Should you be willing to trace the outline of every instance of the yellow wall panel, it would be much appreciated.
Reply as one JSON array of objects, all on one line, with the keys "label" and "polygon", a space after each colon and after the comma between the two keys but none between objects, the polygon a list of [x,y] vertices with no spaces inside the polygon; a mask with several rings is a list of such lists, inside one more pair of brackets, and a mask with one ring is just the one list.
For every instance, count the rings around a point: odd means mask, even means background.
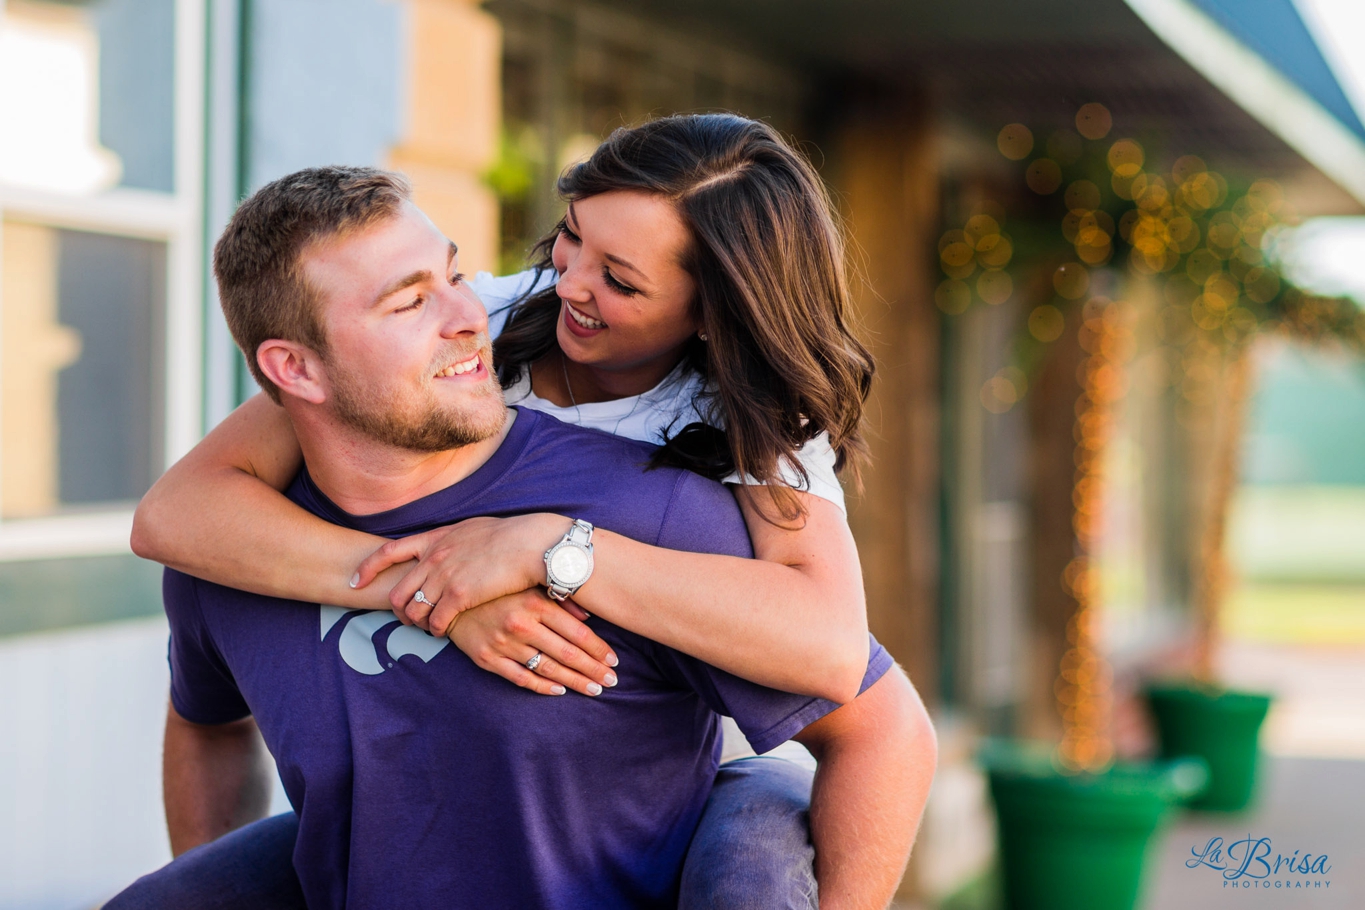
[{"label": "yellow wall panel", "polygon": [[48,514],[58,505],[57,372],[79,359],[81,348],[80,334],[57,322],[57,235],[51,228],[5,221],[0,248],[5,259],[0,267],[0,428],[0,511],[6,519]]},{"label": "yellow wall panel", "polygon": [[414,185],[414,200],[460,248],[463,270],[494,269],[497,260],[498,207],[495,195],[480,179],[496,158],[501,124],[501,29],[495,18],[480,10],[475,0],[406,0],[407,53],[403,57],[406,65],[407,115],[402,138],[390,154],[389,166],[408,175]]}]

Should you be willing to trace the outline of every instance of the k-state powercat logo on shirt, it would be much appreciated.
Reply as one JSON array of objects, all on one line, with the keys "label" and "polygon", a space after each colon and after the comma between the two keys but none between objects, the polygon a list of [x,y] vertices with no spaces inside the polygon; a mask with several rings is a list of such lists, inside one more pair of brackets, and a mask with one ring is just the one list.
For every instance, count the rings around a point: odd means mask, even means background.
[{"label": "k-state powercat logo on shirt", "polygon": [[[426,663],[452,643],[448,638],[436,638],[417,627],[399,624],[391,612],[350,610],[336,606],[320,605],[320,640],[325,641],[329,633],[338,623],[345,622],[337,642],[340,654],[345,663],[357,672],[366,675],[379,675],[406,655],[414,655]],[[381,655],[373,637],[388,625],[398,626],[388,636],[385,646],[389,660],[381,661]]]}]

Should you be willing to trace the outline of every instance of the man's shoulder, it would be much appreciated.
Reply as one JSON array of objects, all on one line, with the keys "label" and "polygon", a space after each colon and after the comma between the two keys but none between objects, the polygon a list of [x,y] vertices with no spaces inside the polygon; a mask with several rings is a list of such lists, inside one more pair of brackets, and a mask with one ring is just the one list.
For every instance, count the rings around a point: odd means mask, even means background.
[{"label": "man's shoulder", "polygon": [[169,567],[164,567],[162,580],[163,600],[169,606],[179,606],[196,603],[198,598],[197,584],[198,580],[192,576]]},{"label": "man's shoulder", "polygon": [[162,585],[163,605],[169,618],[198,623],[203,622],[222,605],[231,604],[230,614],[253,602],[295,603],[289,600],[257,594],[246,590],[212,582],[179,571],[166,566],[163,570]]},{"label": "man's shoulder", "polygon": [[[542,473],[562,474],[555,485],[567,484],[584,494],[584,503],[600,515],[596,523],[616,531],[632,525],[637,531],[628,535],[669,548],[749,556],[750,550],[743,518],[732,493],[725,485],[677,467],[650,465],[656,446],[593,429],[567,424],[538,412],[522,409],[519,419],[530,418],[535,424],[531,440],[521,460],[521,471],[505,480],[514,484],[534,483]],[[654,532],[646,533],[640,522],[647,519]]]},{"label": "man's shoulder", "polygon": [[659,447],[655,444],[618,435],[599,429],[571,424],[533,409],[517,406],[518,421],[526,421],[531,424],[528,444],[522,453],[522,462],[546,458],[571,465],[575,472],[596,473],[606,470],[613,471],[608,478],[616,486],[627,487],[643,484],[652,487],[674,489],[690,493],[705,491],[732,499],[724,484],[673,466],[653,466],[652,459]]},{"label": "man's shoulder", "polygon": [[517,405],[517,422],[527,424],[526,441],[520,452],[517,467],[521,472],[546,460],[571,474],[600,474],[611,471],[611,479],[619,485],[632,486],[642,483],[652,487],[676,482],[679,473],[675,470],[653,471],[649,466],[657,446],[593,428],[568,423],[535,409]]}]

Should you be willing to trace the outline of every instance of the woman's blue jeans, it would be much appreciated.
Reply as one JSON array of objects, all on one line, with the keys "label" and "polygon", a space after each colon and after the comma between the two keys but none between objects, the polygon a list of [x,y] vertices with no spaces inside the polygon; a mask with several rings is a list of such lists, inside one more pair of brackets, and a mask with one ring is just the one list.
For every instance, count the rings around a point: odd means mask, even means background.
[{"label": "woman's blue jeans", "polygon": [[[722,765],[683,866],[679,910],[809,910],[818,906],[808,819],[812,773],[790,761],[752,756]],[[159,870],[143,877],[103,906],[105,910],[147,910],[173,907],[182,910],[302,910],[306,906],[291,862],[298,822],[293,812],[258,821],[186,853]]]}]

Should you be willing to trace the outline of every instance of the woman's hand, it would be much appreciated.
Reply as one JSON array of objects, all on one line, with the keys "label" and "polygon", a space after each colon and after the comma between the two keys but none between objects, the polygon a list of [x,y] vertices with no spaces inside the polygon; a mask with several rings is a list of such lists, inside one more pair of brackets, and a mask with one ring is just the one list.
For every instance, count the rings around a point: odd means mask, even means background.
[{"label": "woman's hand", "polygon": [[[571,522],[566,518],[548,513],[535,513],[507,518],[475,518],[384,544],[360,564],[353,586],[364,587],[383,569],[414,559],[418,561],[391,590],[389,600],[397,617],[406,623],[416,624],[436,636],[445,635],[458,614],[487,602],[539,586],[545,579],[543,552],[559,540]],[[422,591],[425,602],[413,600],[417,592]]]},{"label": "woman's hand", "polygon": [[[587,617],[569,602],[559,605],[538,589],[517,592],[458,614],[447,635],[478,667],[501,676],[522,687],[544,695],[563,695],[568,688],[593,697],[618,682],[611,668],[619,662],[609,646],[569,611],[570,607]],[[543,655],[532,672],[526,664],[537,653]]]}]

